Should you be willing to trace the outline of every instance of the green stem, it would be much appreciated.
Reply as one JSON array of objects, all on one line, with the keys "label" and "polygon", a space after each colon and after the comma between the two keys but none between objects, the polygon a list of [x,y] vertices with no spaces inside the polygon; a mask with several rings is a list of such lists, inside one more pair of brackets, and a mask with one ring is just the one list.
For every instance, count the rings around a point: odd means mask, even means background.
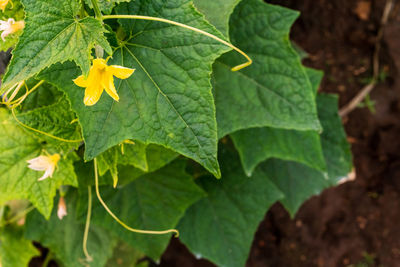
[{"label": "green stem", "polygon": [[51,260],[52,260],[53,256],[51,252],[49,251],[47,254],[45,259],[42,265],[42,267],[47,267]]},{"label": "green stem", "polygon": [[5,210],[5,206],[3,205],[4,206],[0,206],[0,226],[4,225],[3,224]]},{"label": "green stem", "polygon": [[80,13],[80,19],[84,18],[85,16],[85,15],[84,0],[81,0],[81,7],[79,15]]},{"label": "green stem", "polygon": [[145,230],[135,229],[130,227],[123,222],[111,211],[102,198],[100,194],[99,187],[98,175],[97,164],[97,160],[98,159],[94,158],[94,162],[95,182],[95,188],[97,197],[99,201],[110,216],[123,227],[129,231],[137,233],[146,234],[151,234],[158,235],[171,233],[175,233],[175,237],[179,237],[179,231],[175,229],[171,229],[160,231],[149,230]]},{"label": "green stem", "polygon": [[99,8],[97,0],[91,0],[95,14],[96,18],[98,18],[101,22],[102,20],[102,14]]},{"label": "green stem", "polygon": [[88,186],[88,208],[86,221],[85,226],[83,241],[83,251],[87,262],[91,262],[93,260],[89,253],[88,252],[87,247],[87,243],[90,226],[91,217],[92,205],[92,195],[91,186]]},{"label": "green stem", "polygon": [[155,21],[166,23],[178,26],[186,29],[191,30],[211,38],[231,48],[239,53],[244,56],[247,60],[248,61],[244,63],[236,66],[231,69],[233,71],[237,71],[246,67],[252,64],[252,59],[245,53],[241,50],[235,46],[226,41],[225,41],[218,37],[214,35],[199,29],[177,22],[170,20],[157,17],[144,16],[138,15],[106,15],[101,18],[104,19],[135,19]]}]

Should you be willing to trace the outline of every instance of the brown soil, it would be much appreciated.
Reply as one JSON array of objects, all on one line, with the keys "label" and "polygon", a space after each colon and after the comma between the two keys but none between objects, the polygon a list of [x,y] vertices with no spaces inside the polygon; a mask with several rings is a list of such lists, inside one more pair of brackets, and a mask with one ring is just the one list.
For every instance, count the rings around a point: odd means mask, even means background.
[{"label": "brown soil", "polygon": [[[366,108],[358,108],[343,120],[352,148],[356,173],[356,180],[328,190],[306,202],[299,211],[295,219],[291,220],[281,205],[277,204],[270,210],[258,229],[247,265],[249,267],[269,266],[324,267],[349,266],[400,266],[400,98],[400,27],[400,4],[397,0],[397,4],[385,29],[380,57],[381,70],[387,77],[372,91],[371,98],[375,103],[375,114]],[[308,66],[324,70],[325,76],[321,86],[322,91],[340,94],[340,105],[344,105],[361,89],[372,75],[372,56],[384,6],[385,0],[275,0],[268,1],[301,11],[301,16],[294,26],[291,38],[311,55],[304,63]],[[179,241],[173,241],[161,261],[161,266],[214,266],[204,260],[196,260]]]}]

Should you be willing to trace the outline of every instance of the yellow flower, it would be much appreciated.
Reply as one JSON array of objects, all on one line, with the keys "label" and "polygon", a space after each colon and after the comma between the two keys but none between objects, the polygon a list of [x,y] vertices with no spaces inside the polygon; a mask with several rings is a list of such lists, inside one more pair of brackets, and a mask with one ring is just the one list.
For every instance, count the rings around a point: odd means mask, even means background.
[{"label": "yellow flower", "polygon": [[0,0],[0,9],[4,12],[7,5],[9,1],[10,0]]},{"label": "yellow flower", "polygon": [[23,20],[21,21],[15,21],[14,19],[10,18],[6,21],[0,20],[0,31],[3,31],[1,35],[2,40],[5,41],[5,37],[6,37],[10,34],[12,34],[18,31],[23,29],[25,26],[25,24]]},{"label": "yellow flower", "polygon": [[116,65],[108,66],[106,60],[98,58],[98,59],[93,60],[93,64],[89,72],[87,79],[82,75],[75,79],[74,82],[77,86],[87,88],[85,89],[84,104],[87,106],[91,106],[97,103],[104,89],[114,100],[119,101],[119,97],[116,91],[114,84],[114,80],[113,76],[122,79],[128,79],[135,70],[136,69],[132,69]]},{"label": "yellow flower", "polygon": [[40,156],[27,161],[29,163],[28,168],[38,171],[45,171],[44,175],[37,180],[41,181],[49,177],[52,177],[54,171],[57,164],[60,159],[60,155],[58,154],[53,154],[55,155],[44,156],[42,155]]}]

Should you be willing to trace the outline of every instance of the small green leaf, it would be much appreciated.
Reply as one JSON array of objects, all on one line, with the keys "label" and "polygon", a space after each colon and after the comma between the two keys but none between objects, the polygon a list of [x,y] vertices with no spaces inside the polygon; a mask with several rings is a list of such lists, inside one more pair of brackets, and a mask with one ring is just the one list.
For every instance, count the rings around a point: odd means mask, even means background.
[{"label": "small green leaf", "polygon": [[[77,186],[77,182],[71,158],[62,158],[58,164],[58,170],[56,169],[52,177],[40,182],[38,180],[43,174],[43,172],[39,172],[29,169],[27,161],[40,155],[43,148],[38,140],[30,135],[20,127],[15,125],[12,118],[5,109],[0,109],[0,132],[1,130],[0,140],[0,205],[3,205],[6,201],[16,199],[28,199],[45,217],[49,218],[53,205],[53,199],[57,190],[61,185],[65,184]],[[52,153],[55,151],[48,151]]]},{"label": "small green leaf", "polygon": [[232,43],[247,53],[254,60],[253,64],[246,68],[233,73],[230,68],[243,61],[242,57],[233,51],[225,54],[216,61],[213,67],[213,77],[212,81],[214,86],[217,112],[218,136],[222,137],[230,133],[243,129],[257,127],[268,127],[297,130],[321,130],[317,115],[315,102],[309,80],[297,54],[292,48],[288,37],[290,28],[299,13],[282,7],[267,4],[258,0],[249,0],[239,3],[230,19],[230,36]]},{"label": "small green leaf", "polygon": [[13,226],[7,226],[0,230],[0,266],[5,267],[21,267],[28,266],[30,260],[34,257],[40,255],[39,251],[34,247],[31,241],[27,240],[23,237],[23,230],[21,227]]},{"label": "small green leaf", "polygon": [[117,169],[118,163],[118,157],[119,153],[117,147],[112,147],[98,156],[97,158],[99,175],[102,176],[109,170],[113,180],[113,187],[116,187],[118,183],[118,167]]},{"label": "small green leaf", "polygon": [[[191,177],[184,172],[185,162],[179,161],[170,164],[156,172],[142,176],[131,183],[118,190],[112,189],[100,188],[101,194],[109,207],[122,221],[131,227],[139,229],[154,230],[163,230],[175,228],[179,220],[189,206],[203,196],[203,192],[194,183]],[[93,222],[106,228],[130,245],[154,259],[158,259],[166,248],[171,237],[171,234],[159,235],[147,235],[132,233],[120,226],[104,209],[100,204],[96,203],[93,209]]]},{"label": "small green leaf", "polygon": [[233,151],[221,149],[221,163],[222,177],[219,181],[208,176],[200,178],[196,181],[207,192],[207,197],[196,203],[187,210],[178,227],[181,241],[197,256],[207,258],[219,266],[240,267],[244,266],[248,256],[254,235],[260,222],[271,205],[284,196],[277,188],[264,174],[256,171],[250,179],[243,173],[238,156]]},{"label": "small green leaf", "polygon": [[233,12],[235,7],[241,0],[221,0],[217,1],[213,0],[194,0],[194,5],[200,12],[204,14],[206,19],[217,28],[220,32],[224,34],[224,36],[229,37],[229,20],[230,16]]},{"label": "small green leaf", "polygon": [[76,220],[76,200],[78,196],[76,192],[68,193],[65,199],[67,207],[67,215],[61,221],[57,216],[57,211],[54,210],[49,221],[47,221],[37,212],[33,212],[28,215],[26,221],[26,238],[36,241],[49,249],[62,264],[62,266],[74,267],[85,266],[100,267],[104,266],[109,258],[111,258],[113,250],[116,244],[116,240],[106,231],[91,224],[87,241],[87,249],[93,260],[92,262],[86,262],[82,244],[85,224]]},{"label": "small green leaf", "polygon": [[95,43],[101,45],[110,55],[112,52],[111,48],[103,35],[104,29],[99,21],[91,17],[80,19],[76,18],[80,8],[78,0],[21,0],[25,7],[26,15],[26,25],[23,33],[20,37],[18,44],[13,52],[13,56],[3,80],[2,88],[7,88],[18,82],[28,79],[46,67],[58,62],[63,62],[69,60],[74,60],[81,68],[84,75],[88,74],[90,66],[90,52]]}]

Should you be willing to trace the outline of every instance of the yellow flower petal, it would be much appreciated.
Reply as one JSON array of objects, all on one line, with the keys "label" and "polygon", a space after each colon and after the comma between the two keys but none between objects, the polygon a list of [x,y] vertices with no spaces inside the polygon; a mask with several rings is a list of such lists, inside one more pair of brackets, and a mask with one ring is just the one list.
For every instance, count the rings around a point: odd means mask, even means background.
[{"label": "yellow flower petal", "polygon": [[132,69],[116,65],[112,65],[107,67],[107,71],[109,71],[115,76],[120,79],[126,79],[130,77],[135,70],[136,69]]},{"label": "yellow flower petal", "polygon": [[4,12],[7,5],[9,1],[10,0],[0,0],[0,9]]},{"label": "yellow flower petal", "polygon": [[113,75],[111,72],[108,72],[104,74],[102,78],[103,79],[102,84],[102,85],[106,91],[114,100],[119,101],[119,97],[116,91],[114,84],[114,80]]},{"label": "yellow flower petal", "polygon": [[97,103],[100,98],[103,91],[103,88],[100,86],[96,85],[94,86],[88,86],[85,91],[84,104],[87,106],[91,106]]},{"label": "yellow flower petal", "polygon": [[82,74],[81,76],[80,76],[72,81],[78,86],[81,87],[86,87],[88,86],[88,82]]}]

